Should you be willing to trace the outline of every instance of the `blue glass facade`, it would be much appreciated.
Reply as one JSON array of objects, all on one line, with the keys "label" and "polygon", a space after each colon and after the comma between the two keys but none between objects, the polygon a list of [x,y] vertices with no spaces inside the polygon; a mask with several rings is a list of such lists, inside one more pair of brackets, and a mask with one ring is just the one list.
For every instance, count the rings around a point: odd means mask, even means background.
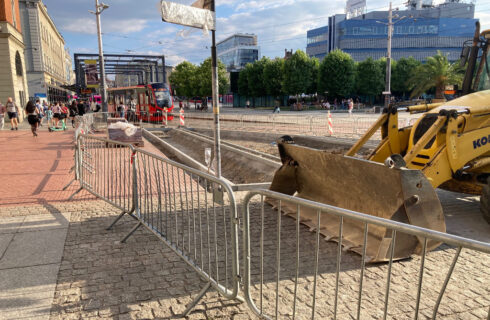
[{"label": "blue glass facade", "polygon": [[328,26],[323,27],[307,31],[307,42],[306,53],[311,57],[315,57],[319,59],[323,59],[323,58],[328,52]]},{"label": "blue glass facade", "polygon": [[[454,61],[458,59],[464,42],[472,38],[476,19],[452,18],[418,18],[416,19],[405,19],[396,24],[393,29],[392,48],[392,56],[395,60],[404,57],[412,56],[416,59],[422,61],[435,54],[439,50],[448,56],[449,60]],[[386,56],[388,27],[372,19],[360,20],[351,19],[339,22],[339,29],[338,48],[348,53],[357,61],[362,61],[369,57],[376,59]],[[387,21],[381,20],[385,24]]]},{"label": "blue glass facade", "polygon": [[[449,60],[454,61],[458,59],[464,42],[472,39],[475,30],[474,5],[463,3],[444,3],[440,5],[420,10],[411,10],[397,11],[397,15],[408,17],[395,24],[393,29],[392,48],[392,56],[395,60],[411,56],[420,61],[425,61],[427,57],[435,55],[439,50],[448,56]],[[345,19],[345,15],[336,15],[329,18],[329,25],[323,27],[307,31],[307,54],[321,58],[331,51],[338,48],[348,53],[357,61],[362,61],[370,57],[378,59],[386,56],[388,27],[386,26],[388,15],[386,11],[371,12],[351,19]],[[318,43],[315,39],[322,39]]]}]

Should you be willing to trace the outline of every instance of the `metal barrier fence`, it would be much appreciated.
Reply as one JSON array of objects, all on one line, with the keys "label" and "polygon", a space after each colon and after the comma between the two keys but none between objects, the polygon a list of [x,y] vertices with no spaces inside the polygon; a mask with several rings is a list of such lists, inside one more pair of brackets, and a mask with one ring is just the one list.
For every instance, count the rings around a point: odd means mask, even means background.
[{"label": "metal barrier fence", "polygon": [[[299,318],[375,318],[400,317],[417,319],[424,316],[430,318],[443,317],[451,308],[451,302],[467,299],[478,301],[485,309],[485,299],[488,295],[488,267],[490,244],[471,240],[281,194],[266,190],[253,190],[244,197],[241,227],[242,239],[238,235],[239,217],[237,213],[235,196],[230,186],[223,180],[123,143],[89,135],[79,135],[75,157],[80,187],[122,210],[108,228],[112,228],[126,213],[138,221],[121,241],[125,241],[142,225],[165,243],[200,275],[208,283],[183,313],[187,315],[211,287],[228,299],[238,298],[239,286],[243,287],[245,299],[253,313],[266,319]],[[317,226],[325,215],[336,215],[339,220],[339,234],[342,235],[344,220],[354,219],[365,223],[360,235],[365,249],[368,229],[383,226],[392,232],[390,251],[393,255],[396,246],[402,245],[407,234],[421,238],[420,256],[402,262],[366,266],[365,253],[361,257],[342,250],[342,236],[334,243],[323,241]],[[311,230],[300,223],[299,212],[303,207],[317,211],[316,221],[308,221]],[[286,202],[298,207],[297,220],[281,215],[281,206]],[[440,241],[444,243],[440,250],[426,254],[427,241]],[[275,210],[265,203],[266,197],[278,201],[279,209]],[[239,265],[239,240],[243,242],[243,263]],[[102,124],[103,115],[94,114],[93,124]],[[462,260],[478,267],[468,269]],[[260,197],[258,203],[252,200]]]},{"label": "metal barrier fence", "polygon": [[[243,200],[244,206],[243,224],[244,232],[244,267],[243,282],[245,298],[253,313],[267,319],[299,318],[324,319],[348,318],[365,319],[394,317],[399,318],[434,318],[447,314],[447,306],[464,299],[485,299],[488,295],[488,279],[480,281],[488,272],[488,257],[484,254],[490,254],[490,244],[480,242],[401,223],[277,193],[267,190],[256,190],[248,193]],[[379,226],[388,228],[392,235],[390,247],[391,257],[388,264],[366,267],[365,260],[368,229]],[[364,223],[364,230],[361,229],[360,240],[364,239],[363,246],[364,253],[361,257],[342,250],[343,221],[353,219]],[[393,263],[393,253],[396,246],[403,246],[407,235],[417,236],[421,241],[420,256],[410,261]],[[317,227],[325,215],[333,215],[339,218],[338,228],[340,236],[337,244],[323,240]],[[463,264],[463,274],[458,274],[457,284],[450,284],[463,249],[470,254],[469,261],[472,265],[480,263],[480,269],[472,276]],[[305,208],[313,209],[317,212],[315,221],[308,221],[310,229],[300,223],[300,211]],[[447,247],[439,253],[432,252],[429,260],[426,251],[426,244],[431,240],[443,242]],[[297,206],[296,220],[282,215],[281,208],[286,203]],[[470,282],[472,287],[470,292],[474,298],[464,297],[462,288]],[[266,199],[278,201],[278,210],[271,209],[265,203]],[[443,298],[450,286],[451,290],[445,301],[443,313],[439,313]],[[250,203],[255,196],[260,196],[259,203]],[[451,265],[447,268],[445,264],[450,258],[452,253]],[[381,272],[387,274],[383,279]]]},{"label": "metal barrier fence", "polygon": [[[268,131],[317,136],[330,136],[328,129],[327,114],[323,113],[314,115],[288,114],[224,114],[220,115],[220,124],[223,129],[255,131],[260,132]],[[332,114],[333,122],[333,137],[356,138],[362,136],[371,126],[377,119],[376,117],[348,116]],[[211,115],[192,112],[185,114],[186,126],[198,128],[211,128],[213,119]],[[412,118],[400,117],[399,122],[399,127],[403,127],[411,125],[416,120]],[[381,139],[380,132],[376,132],[371,139],[377,140]],[[169,125],[175,125],[174,123]]]},{"label": "metal barrier fence", "polygon": [[122,240],[124,243],[139,227],[144,226],[167,245],[197,272],[208,283],[183,314],[186,315],[204,295],[212,287],[227,299],[237,298],[238,290],[238,251],[237,226],[238,220],[234,195],[230,186],[223,180],[175,162],[133,147],[127,144],[87,135],[79,135],[77,146],[80,171],[80,187],[122,210],[120,214],[107,229],[111,229],[126,213],[137,220],[136,224]]}]

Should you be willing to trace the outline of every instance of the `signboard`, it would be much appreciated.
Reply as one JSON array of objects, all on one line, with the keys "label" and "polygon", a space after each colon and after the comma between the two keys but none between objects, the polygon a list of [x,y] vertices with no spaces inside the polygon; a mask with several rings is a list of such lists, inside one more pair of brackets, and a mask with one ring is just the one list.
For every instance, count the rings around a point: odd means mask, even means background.
[{"label": "signboard", "polygon": [[346,5],[346,9],[345,9],[347,17],[345,18],[349,19],[363,14],[366,12],[366,0],[347,0]]},{"label": "signboard", "polygon": [[94,91],[92,89],[81,89],[81,94],[90,94]]},{"label": "signboard", "polygon": [[85,66],[85,70],[86,86],[89,88],[97,88],[99,87],[99,83],[97,65],[97,60],[84,60]]},{"label": "signboard", "polygon": [[209,10],[211,2],[210,0],[197,0],[191,5],[186,5],[169,1],[161,0],[161,9],[162,21],[187,26],[207,30],[216,30],[216,21],[215,12]]}]

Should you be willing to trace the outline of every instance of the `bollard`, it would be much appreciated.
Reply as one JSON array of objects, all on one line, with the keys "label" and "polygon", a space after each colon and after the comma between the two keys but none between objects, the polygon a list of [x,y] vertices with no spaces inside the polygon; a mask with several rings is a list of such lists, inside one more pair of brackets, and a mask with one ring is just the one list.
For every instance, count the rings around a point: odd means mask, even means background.
[{"label": "bollard", "polygon": [[330,135],[333,135],[334,131],[333,130],[333,124],[331,114],[329,110],[328,113],[328,130]]},{"label": "bollard", "polygon": [[179,114],[180,112],[180,126],[185,126],[184,111],[183,109],[180,109]]},{"label": "bollard", "polygon": [[166,128],[168,125],[168,110],[166,107],[164,110],[165,113],[164,124]]}]

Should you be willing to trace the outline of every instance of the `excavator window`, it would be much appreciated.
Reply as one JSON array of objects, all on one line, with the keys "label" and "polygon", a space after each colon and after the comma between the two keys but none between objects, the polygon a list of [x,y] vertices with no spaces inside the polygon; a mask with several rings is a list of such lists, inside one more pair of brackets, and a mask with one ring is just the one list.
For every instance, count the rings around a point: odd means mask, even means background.
[{"label": "excavator window", "polygon": [[[415,145],[420,139],[435,122],[437,119],[437,114],[426,114],[421,120],[417,126],[413,137],[413,144]],[[428,143],[424,148],[424,149],[428,149],[431,147],[435,140],[436,136],[434,136]]]}]

